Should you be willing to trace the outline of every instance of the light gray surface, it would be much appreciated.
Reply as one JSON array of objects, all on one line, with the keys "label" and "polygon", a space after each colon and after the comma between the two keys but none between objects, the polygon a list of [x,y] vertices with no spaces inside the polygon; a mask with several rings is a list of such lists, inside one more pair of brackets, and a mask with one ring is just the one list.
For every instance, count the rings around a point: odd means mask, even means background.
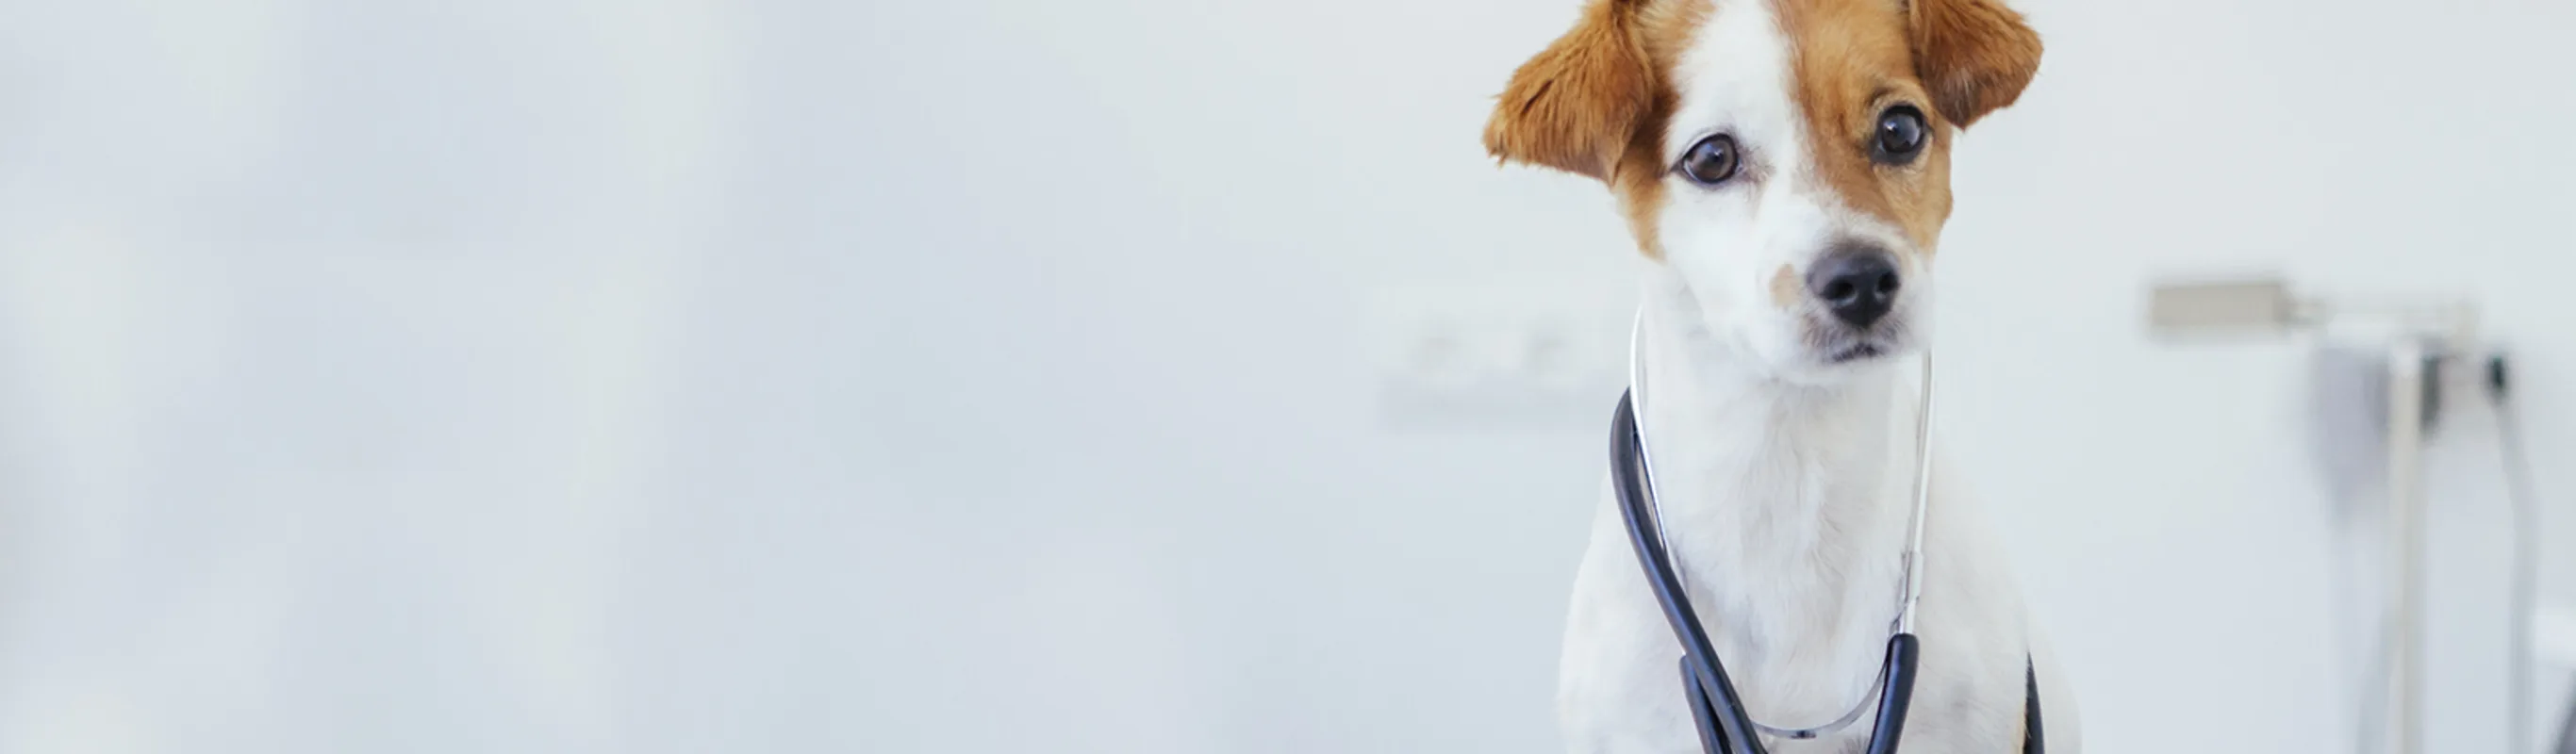
[{"label": "light gray surface", "polygon": [[[1561,604],[1602,468],[1598,426],[1473,435],[1379,429],[1363,302],[1383,287],[1509,275],[1616,284],[1633,262],[1603,192],[1579,180],[1492,169],[1474,141],[1504,75],[1572,19],[1574,0],[1449,3],[415,1],[64,2],[17,4],[0,41],[0,511],[0,751],[1545,752]],[[2144,281],[2161,273],[2276,266],[2329,291],[2447,290],[2484,296],[2493,328],[2518,346],[2543,495],[2576,494],[2547,461],[2576,449],[2565,215],[2576,157],[2557,147],[2576,11],[2527,3],[2052,2],[2026,4],[2051,52],[2024,104],[1978,127],[1956,155],[1957,213],[1943,247],[1944,441],[1996,514],[2082,691],[2092,752],[2322,752],[2347,725],[2333,650],[2326,506],[2305,445],[2304,359],[2294,347],[2160,348],[2143,337]],[[2504,509],[2483,417],[2466,412],[2433,452],[2431,738],[2447,753],[2498,749]],[[2566,600],[2574,561],[2557,547],[2544,588]]]}]

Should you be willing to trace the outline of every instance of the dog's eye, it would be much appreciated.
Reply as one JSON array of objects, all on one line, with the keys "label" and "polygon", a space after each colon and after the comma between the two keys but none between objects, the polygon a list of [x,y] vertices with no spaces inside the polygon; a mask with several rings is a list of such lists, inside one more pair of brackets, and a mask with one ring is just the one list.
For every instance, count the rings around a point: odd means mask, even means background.
[{"label": "dog's eye", "polygon": [[1732,178],[1739,170],[1740,157],[1736,142],[1729,136],[1721,134],[1705,138],[1693,145],[1683,156],[1675,169],[1700,186],[1715,186]]},{"label": "dog's eye", "polygon": [[1928,141],[1928,127],[1921,112],[1910,105],[1898,105],[1883,112],[1879,121],[1873,146],[1873,159],[1884,164],[1903,164],[1911,162],[1921,151]]}]

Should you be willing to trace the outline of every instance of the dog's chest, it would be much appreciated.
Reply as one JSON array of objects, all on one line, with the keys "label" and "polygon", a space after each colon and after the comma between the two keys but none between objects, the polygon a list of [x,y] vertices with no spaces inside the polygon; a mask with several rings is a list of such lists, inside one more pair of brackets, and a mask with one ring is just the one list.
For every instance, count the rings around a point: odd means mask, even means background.
[{"label": "dog's chest", "polygon": [[[1666,510],[1666,524],[1695,604],[1735,684],[1758,723],[1783,728],[1812,728],[1838,720],[1875,691],[1898,606],[1907,520],[1901,515],[1871,515],[1871,496],[1891,493],[1884,487],[1848,487],[1795,459],[1742,456],[1737,461],[1673,454],[1661,466],[1675,469],[1667,499],[1698,501]],[[1646,586],[1613,504],[1605,499],[1578,581],[1565,647],[1560,708],[1573,752],[1690,754],[1700,750],[1684,700],[1677,641]],[[1953,635],[1928,637],[1904,747],[1910,753],[2009,751],[2003,705],[1970,702],[2020,691],[2016,657],[2009,690],[1990,682],[1991,644],[1959,640],[1972,633],[1992,634],[1993,617],[1963,598],[1976,591],[1965,571],[1931,574],[1946,599],[1928,605],[1923,618]],[[1862,750],[1875,715],[1871,706],[1847,727],[1811,740],[1765,737],[1773,754],[1827,754]]]},{"label": "dog's chest", "polygon": [[[1686,705],[1679,665],[1681,651],[1624,543],[1615,537],[1596,536],[1578,578],[1561,667],[1560,714],[1570,751],[1609,754],[1696,754],[1700,749]],[[1721,599],[1718,595],[1757,591],[1694,587],[1694,601],[1704,603],[1703,617],[1727,669],[1757,722],[1776,727],[1812,727],[1835,721],[1874,690],[1884,655],[1887,618],[1837,622],[1820,615],[1786,618],[1759,605],[1769,599]],[[1969,720],[1990,710],[1968,701],[1982,693],[1961,670],[1986,664],[1958,656],[1971,647],[1929,639],[1903,749],[1910,754],[2007,751],[1992,732],[2009,721]],[[1809,741],[1765,737],[1773,754],[1837,754],[1862,750],[1874,717],[1874,706],[1845,728]]]}]

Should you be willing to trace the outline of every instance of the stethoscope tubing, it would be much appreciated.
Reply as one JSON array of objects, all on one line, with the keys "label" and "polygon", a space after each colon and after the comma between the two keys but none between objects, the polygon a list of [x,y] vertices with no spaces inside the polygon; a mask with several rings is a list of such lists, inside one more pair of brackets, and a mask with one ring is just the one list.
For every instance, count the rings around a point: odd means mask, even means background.
[{"label": "stethoscope tubing", "polygon": [[[1613,416],[1611,447],[1614,486],[1629,539],[1659,605],[1685,651],[1679,665],[1703,750],[1711,754],[1767,754],[1756,733],[1756,728],[1685,591],[1653,510],[1632,394],[1623,392]],[[1866,753],[1893,754],[1900,740],[1910,704],[1919,654],[1919,641],[1908,629],[1891,634],[1882,670],[1878,709]]]}]

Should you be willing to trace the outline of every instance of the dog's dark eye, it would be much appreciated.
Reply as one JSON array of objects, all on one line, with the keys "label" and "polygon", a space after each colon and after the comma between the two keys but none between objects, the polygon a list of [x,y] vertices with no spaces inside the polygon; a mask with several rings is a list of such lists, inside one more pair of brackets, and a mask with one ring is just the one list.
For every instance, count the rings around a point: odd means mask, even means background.
[{"label": "dog's dark eye", "polygon": [[1903,164],[1911,162],[1921,151],[1928,141],[1928,127],[1921,112],[1910,105],[1898,105],[1883,112],[1879,121],[1873,145],[1873,159],[1884,164]]},{"label": "dog's dark eye", "polygon": [[1733,177],[1739,170],[1740,157],[1736,142],[1729,136],[1721,134],[1705,138],[1693,145],[1682,157],[1676,167],[1678,171],[1697,184],[1704,186],[1715,186]]}]

